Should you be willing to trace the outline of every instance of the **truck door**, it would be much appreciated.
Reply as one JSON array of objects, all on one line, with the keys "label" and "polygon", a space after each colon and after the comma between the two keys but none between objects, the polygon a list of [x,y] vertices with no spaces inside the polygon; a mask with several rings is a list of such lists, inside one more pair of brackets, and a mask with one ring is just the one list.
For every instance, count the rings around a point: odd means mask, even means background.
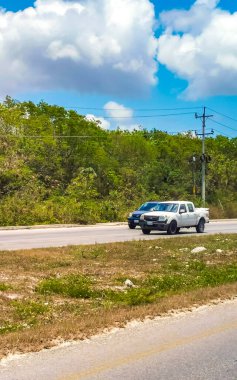
[{"label": "truck door", "polygon": [[183,227],[188,226],[190,225],[188,212],[187,213],[187,208],[185,204],[180,204],[179,213],[179,217],[180,225],[178,226]]},{"label": "truck door", "polygon": [[188,203],[187,205],[189,220],[189,225],[191,226],[195,226],[197,223],[197,218],[194,207],[192,203]]}]

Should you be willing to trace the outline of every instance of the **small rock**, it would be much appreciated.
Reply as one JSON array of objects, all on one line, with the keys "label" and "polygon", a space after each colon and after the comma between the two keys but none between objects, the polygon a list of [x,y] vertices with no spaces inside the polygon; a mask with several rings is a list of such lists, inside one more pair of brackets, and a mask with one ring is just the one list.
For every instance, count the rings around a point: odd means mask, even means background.
[{"label": "small rock", "polygon": [[221,249],[216,249],[216,253],[222,253],[224,251]]},{"label": "small rock", "polygon": [[131,287],[129,288],[134,287],[134,285],[132,281],[128,279],[126,279],[124,283],[124,285],[127,287]]},{"label": "small rock", "polygon": [[201,247],[197,247],[192,250],[191,249],[191,253],[197,253],[205,251],[207,249],[205,247],[199,246]]},{"label": "small rock", "polygon": [[9,293],[5,293],[7,294],[3,294],[4,298],[8,299],[13,300],[21,299],[22,297],[21,295],[17,294]]}]

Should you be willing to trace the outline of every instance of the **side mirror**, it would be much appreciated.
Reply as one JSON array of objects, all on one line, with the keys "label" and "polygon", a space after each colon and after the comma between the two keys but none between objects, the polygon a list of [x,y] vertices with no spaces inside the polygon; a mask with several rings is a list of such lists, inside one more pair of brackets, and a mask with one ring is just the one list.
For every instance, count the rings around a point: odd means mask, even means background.
[{"label": "side mirror", "polygon": [[186,210],[184,209],[180,209],[179,213],[181,214],[186,213]]}]

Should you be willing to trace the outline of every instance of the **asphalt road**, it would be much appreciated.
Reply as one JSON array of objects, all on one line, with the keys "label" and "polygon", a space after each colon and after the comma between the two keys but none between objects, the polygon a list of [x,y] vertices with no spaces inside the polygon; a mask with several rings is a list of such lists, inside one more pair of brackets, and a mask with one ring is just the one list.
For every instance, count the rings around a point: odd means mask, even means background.
[{"label": "asphalt road", "polygon": [[123,379],[132,380],[237,380],[237,299],[214,305],[201,307],[192,312],[185,312],[166,317],[159,317],[152,321],[134,322],[124,329],[120,329],[83,341],[66,345],[53,349],[11,358],[0,362],[0,380],[119,380]]},{"label": "asphalt road", "polygon": [[[96,243],[117,242],[132,240],[138,240],[143,239],[147,240],[168,237],[167,233],[154,231],[148,236],[143,234],[139,228],[132,230],[129,229],[126,224],[111,224],[101,224],[93,226],[89,226],[52,228],[16,229],[10,230],[0,230],[0,250],[8,250],[25,249],[49,247],[57,247],[71,245],[92,244]],[[227,220],[223,221],[216,221],[208,223],[206,226],[205,234],[226,233],[237,233],[237,220]],[[181,233],[175,236],[189,236],[196,233],[194,228],[181,230]]]}]

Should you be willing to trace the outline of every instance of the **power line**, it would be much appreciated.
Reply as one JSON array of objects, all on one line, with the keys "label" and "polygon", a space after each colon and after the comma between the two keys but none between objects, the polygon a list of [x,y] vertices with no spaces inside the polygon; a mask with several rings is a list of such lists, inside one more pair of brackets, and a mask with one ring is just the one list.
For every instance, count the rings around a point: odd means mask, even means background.
[{"label": "power line", "polygon": [[[90,138],[95,139],[107,139],[108,136],[104,136],[86,135],[47,135],[43,136],[37,135],[20,135],[7,134],[3,135],[0,135],[0,138],[13,138],[34,139],[40,139],[49,138],[56,139],[71,138],[90,139]],[[196,132],[195,130],[181,131],[176,131],[158,130],[161,132],[171,135],[180,134],[185,136],[186,134],[187,136],[189,132]],[[215,131],[229,138],[233,138],[232,137],[216,129],[212,129],[212,131]],[[107,130],[110,132],[116,132],[116,130]],[[213,132],[209,133],[207,134],[213,134]]]},{"label": "power line", "polygon": [[192,114],[193,116],[193,112],[187,112],[185,113],[179,113],[163,114],[151,115],[147,115],[125,116],[116,116],[118,117],[112,116],[103,116],[104,119],[128,119],[141,118],[145,118],[162,117],[177,116],[184,115],[188,115]]},{"label": "power line", "polygon": [[[150,111],[168,111],[185,110],[189,110],[193,109],[193,110],[197,109],[201,109],[203,107],[198,106],[196,107],[186,107],[168,108],[148,108],[132,109],[132,110],[137,112],[141,111],[145,112],[145,111],[149,112]],[[86,107],[73,106],[69,107],[63,107],[66,109],[74,109],[89,110],[108,111],[119,111],[124,112],[124,110],[120,108],[106,108]],[[128,109],[130,109],[129,106]]]},{"label": "power line", "polygon": [[214,129],[214,131],[220,133],[220,134],[225,136],[229,138],[233,138],[232,137],[222,132],[217,129]]},{"label": "power line", "polygon": [[222,113],[210,108],[211,107],[205,107],[212,111],[220,115],[230,119],[231,120],[235,121],[236,123],[237,121],[237,119],[231,117]]},{"label": "power line", "polygon": [[73,135],[47,135],[43,136],[37,135],[15,135],[8,134],[4,135],[0,135],[0,138],[7,138],[5,137],[12,138],[23,138],[36,139],[53,138],[51,139],[58,138],[86,138],[101,139],[105,139],[108,137],[106,136],[97,136]]},{"label": "power line", "polygon": [[[163,114],[149,115],[121,116],[109,116],[93,115],[93,119],[88,119],[87,120],[86,115],[82,115],[78,114],[73,116],[68,117],[68,114],[65,118],[65,116],[58,116],[60,117],[55,116],[53,121],[57,121],[61,119],[63,119],[68,122],[68,121],[72,120],[77,119],[78,123],[80,123],[86,120],[86,121],[91,122],[98,120],[101,118],[106,119],[113,119],[117,120],[124,119],[128,119],[133,120],[131,119],[148,118],[153,118],[164,117],[175,116],[190,115],[194,115],[194,113],[192,112],[182,112],[180,113],[171,113]],[[80,120],[78,119],[81,115],[82,117]],[[53,120],[49,120],[47,121],[51,121]]]},{"label": "power line", "polygon": [[230,127],[222,123],[215,121],[217,120],[210,119],[210,121],[217,124],[230,129],[236,132],[237,132],[237,129]]}]

